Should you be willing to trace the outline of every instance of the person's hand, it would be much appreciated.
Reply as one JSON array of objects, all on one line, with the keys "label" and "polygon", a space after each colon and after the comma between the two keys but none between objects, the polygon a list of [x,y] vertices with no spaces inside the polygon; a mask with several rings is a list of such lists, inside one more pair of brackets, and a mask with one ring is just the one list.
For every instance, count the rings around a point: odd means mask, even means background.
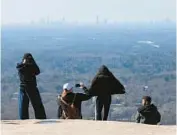
[{"label": "person's hand", "polygon": [[83,82],[80,82],[80,88],[84,88],[85,87]]},{"label": "person's hand", "polygon": [[26,59],[24,59],[22,63],[25,64],[26,63]]}]

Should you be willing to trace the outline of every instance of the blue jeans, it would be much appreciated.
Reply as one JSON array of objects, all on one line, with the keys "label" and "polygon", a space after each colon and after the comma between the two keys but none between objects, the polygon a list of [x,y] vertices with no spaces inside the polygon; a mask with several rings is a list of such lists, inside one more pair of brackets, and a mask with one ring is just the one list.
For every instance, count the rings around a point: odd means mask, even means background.
[{"label": "blue jeans", "polygon": [[29,110],[28,112],[29,105],[29,101],[31,101],[31,103],[34,109],[35,117],[37,119],[46,119],[46,116],[44,106],[43,106],[39,91],[37,87],[32,87],[24,86],[26,87],[21,87],[19,93],[19,118],[22,119],[29,119]]}]

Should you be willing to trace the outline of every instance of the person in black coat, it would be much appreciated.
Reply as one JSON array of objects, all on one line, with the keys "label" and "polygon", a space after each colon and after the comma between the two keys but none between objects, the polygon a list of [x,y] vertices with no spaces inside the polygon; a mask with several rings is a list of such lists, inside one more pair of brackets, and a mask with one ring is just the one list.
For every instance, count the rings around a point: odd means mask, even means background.
[{"label": "person in black coat", "polygon": [[19,101],[19,118],[22,119],[29,119],[29,110],[28,112],[29,105],[29,101],[31,101],[32,105],[33,106],[36,119],[46,119],[46,116],[44,106],[43,106],[39,91],[37,87],[36,76],[40,74],[40,70],[31,54],[29,53],[25,53],[21,63],[18,63],[16,67],[17,68],[20,80],[20,84]]},{"label": "person in black coat", "polygon": [[[96,120],[107,120],[110,107],[111,101],[111,95],[116,94],[123,94],[125,93],[125,89],[124,87],[119,81],[109,70],[104,64],[103,66],[101,66],[98,72],[92,81],[91,86],[88,91],[89,91],[89,94],[93,96],[97,96],[96,103]],[[104,113],[103,118],[101,114],[103,108],[104,108]]]},{"label": "person in black coat", "polygon": [[154,125],[156,125],[160,122],[161,116],[157,109],[157,107],[153,104],[151,104],[151,97],[147,96],[144,96],[142,100],[142,106],[139,108],[138,109],[136,116],[136,122],[139,123]]}]

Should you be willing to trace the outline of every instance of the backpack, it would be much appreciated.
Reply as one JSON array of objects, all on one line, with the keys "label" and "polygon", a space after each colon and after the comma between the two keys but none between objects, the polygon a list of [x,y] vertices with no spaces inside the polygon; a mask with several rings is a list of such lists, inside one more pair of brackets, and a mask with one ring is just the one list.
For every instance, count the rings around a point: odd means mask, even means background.
[{"label": "backpack", "polygon": [[71,104],[69,104],[65,101],[64,100],[61,96],[60,98],[61,102],[66,106],[64,110],[63,108],[62,114],[62,117],[65,119],[80,119],[81,117],[79,111],[79,110],[76,106],[75,108],[74,102],[76,97],[76,93],[74,96],[74,98]]}]

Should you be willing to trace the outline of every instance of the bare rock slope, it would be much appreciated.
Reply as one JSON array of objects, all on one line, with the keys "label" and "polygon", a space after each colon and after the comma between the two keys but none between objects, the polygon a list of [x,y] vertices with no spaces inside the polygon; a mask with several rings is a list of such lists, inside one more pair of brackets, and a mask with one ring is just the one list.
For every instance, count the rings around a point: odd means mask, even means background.
[{"label": "bare rock slope", "polygon": [[175,135],[176,133],[176,126],[161,126],[163,125],[158,126],[146,125],[133,123],[123,122],[103,121],[104,122],[98,121],[78,120],[56,120],[52,119],[54,120],[22,120],[24,121],[18,120],[2,120],[1,123],[1,134],[4,135]]}]

